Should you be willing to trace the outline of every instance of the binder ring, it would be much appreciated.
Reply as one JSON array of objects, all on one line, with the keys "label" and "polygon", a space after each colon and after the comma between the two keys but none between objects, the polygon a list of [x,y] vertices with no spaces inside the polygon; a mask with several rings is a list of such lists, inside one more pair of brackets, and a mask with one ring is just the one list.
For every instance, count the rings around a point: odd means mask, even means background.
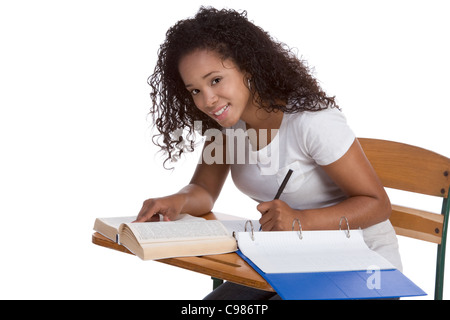
[{"label": "binder ring", "polygon": [[292,227],[292,231],[295,231],[295,222],[297,222],[299,226],[298,235],[300,240],[303,239],[302,231],[302,227],[299,219],[297,218],[293,220]]},{"label": "binder ring", "polygon": [[339,225],[339,230],[343,230],[341,228],[342,220],[345,219],[347,226],[346,234],[347,238],[350,238],[350,231],[348,219],[344,216],[340,218]]},{"label": "binder ring", "polygon": [[247,224],[250,223],[251,229],[251,238],[253,242],[254,240],[254,229],[253,224],[251,220],[247,220],[245,224],[245,232],[247,232]]}]

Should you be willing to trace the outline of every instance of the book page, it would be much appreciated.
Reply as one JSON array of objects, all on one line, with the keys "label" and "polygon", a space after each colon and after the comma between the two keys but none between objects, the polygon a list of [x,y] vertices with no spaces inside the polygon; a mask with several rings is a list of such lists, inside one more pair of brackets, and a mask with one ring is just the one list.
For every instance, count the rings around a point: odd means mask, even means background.
[{"label": "book page", "polygon": [[[234,232],[244,232],[246,223],[247,220],[242,219],[240,220],[221,220],[221,222],[225,227],[228,231],[231,236]],[[253,225],[248,224],[248,226],[247,230],[249,231],[251,226],[253,226],[254,233],[255,232],[259,231],[260,227],[260,224],[258,220],[251,220],[252,224]]]},{"label": "book page", "polygon": [[362,230],[351,230],[349,239],[344,231],[302,231],[303,238],[299,239],[299,233],[295,231],[289,232],[254,232],[254,242],[248,232],[238,233],[238,246],[242,253],[266,273],[290,273],[344,271],[378,269],[395,269],[395,267],[384,258],[368,248],[363,239]]},{"label": "book page", "polygon": [[124,217],[117,217],[99,218],[99,219],[105,223],[105,224],[115,228],[116,229],[118,229],[121,224],[124,223],[130,223],[136,219],[136,216],[128,216]]},{"label": "book page", "polygon": [[[125,216],[123,217],[118,217],[98,218],[101,220],[107,225],[114,227],[114,228],[118,229],[121,224],[124,223],[130,223],[136,220],[137,216]],[[200,217],[196,217],[188,214],[180,214],[176,220],[173,221],[177,221],[198,220],[204,221],[205,219]],[[160,214],[160,218],[162,221],[162,218]]]},{"label": "book page", "polygon": [[140,243],[178,241],[197,240],[224,237],[230,237],[230,236],[227,230],[219,220],[205,220],[201,221],[195,220],[190,221],[153,222],[141,223],[131,223],[126,225],[128,226],[134,234],[136,238]]}]

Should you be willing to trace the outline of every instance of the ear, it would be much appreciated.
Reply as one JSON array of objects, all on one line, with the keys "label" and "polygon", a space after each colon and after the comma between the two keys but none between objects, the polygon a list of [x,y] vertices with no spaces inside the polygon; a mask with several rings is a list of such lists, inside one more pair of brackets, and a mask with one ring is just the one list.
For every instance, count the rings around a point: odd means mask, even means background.
[{"label": "ear", "polygon": [[250,91],[253,91],[254,86],[252,82],[254,80],[252,80],[253,78],[251,74],[246,72],[244,75],[244,83]]}]

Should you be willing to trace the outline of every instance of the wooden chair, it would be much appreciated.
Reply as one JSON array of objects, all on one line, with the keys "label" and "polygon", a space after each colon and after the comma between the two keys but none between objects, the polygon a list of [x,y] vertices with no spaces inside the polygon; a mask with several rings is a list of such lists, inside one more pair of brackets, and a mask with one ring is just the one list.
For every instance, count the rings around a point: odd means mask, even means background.
[{"label": "wooden chair", "polygon": [[450,159],[428,150],[414,146],[396,142],[375,139],[359,138],[360,143],[367,157],[371,163],[384,186],[390,188],[443,198],[441,213],[434,213],[396,205],[392,205],[392,213],[390,220],[395,229],[397,234],[437,244],[437,253],[435,287],[434,299],[441,300],[443,295],[444,273],[445,253],[448,221],[450,206],[449,196],[450,178]]}]

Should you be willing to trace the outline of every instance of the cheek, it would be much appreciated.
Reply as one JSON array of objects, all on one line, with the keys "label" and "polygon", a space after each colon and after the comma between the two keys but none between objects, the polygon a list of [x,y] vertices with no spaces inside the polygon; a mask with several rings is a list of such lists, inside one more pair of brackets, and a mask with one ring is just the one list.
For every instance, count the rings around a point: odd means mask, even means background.
[{"label": "cheek", "polygon": [[250,102],[252,98],[252,96],[248,88],[242,85],[235,89],[235,97],[238,98],[241,103],[247,104],[249,100]]},{"label": "cheek", "polygon": [[200,97],[198,96],[200,95],[192,95],[191,98],[196,108],[201,110],[201,106],[202,106]]},{"label": "cheek", "polygon": [[233,100],[238,101],[241,103],[247,101],[250,93],[248,89],[245,86],[240,83],[235,83],[234,85],[223,89],[222,92],[223,96]]},{"label": "cheek", "polygon": [[205,109],[204,104],[202,99],[197,96],[193,96],[192,99],[194,103],[196,109],[208,115],[208,114]]}]

